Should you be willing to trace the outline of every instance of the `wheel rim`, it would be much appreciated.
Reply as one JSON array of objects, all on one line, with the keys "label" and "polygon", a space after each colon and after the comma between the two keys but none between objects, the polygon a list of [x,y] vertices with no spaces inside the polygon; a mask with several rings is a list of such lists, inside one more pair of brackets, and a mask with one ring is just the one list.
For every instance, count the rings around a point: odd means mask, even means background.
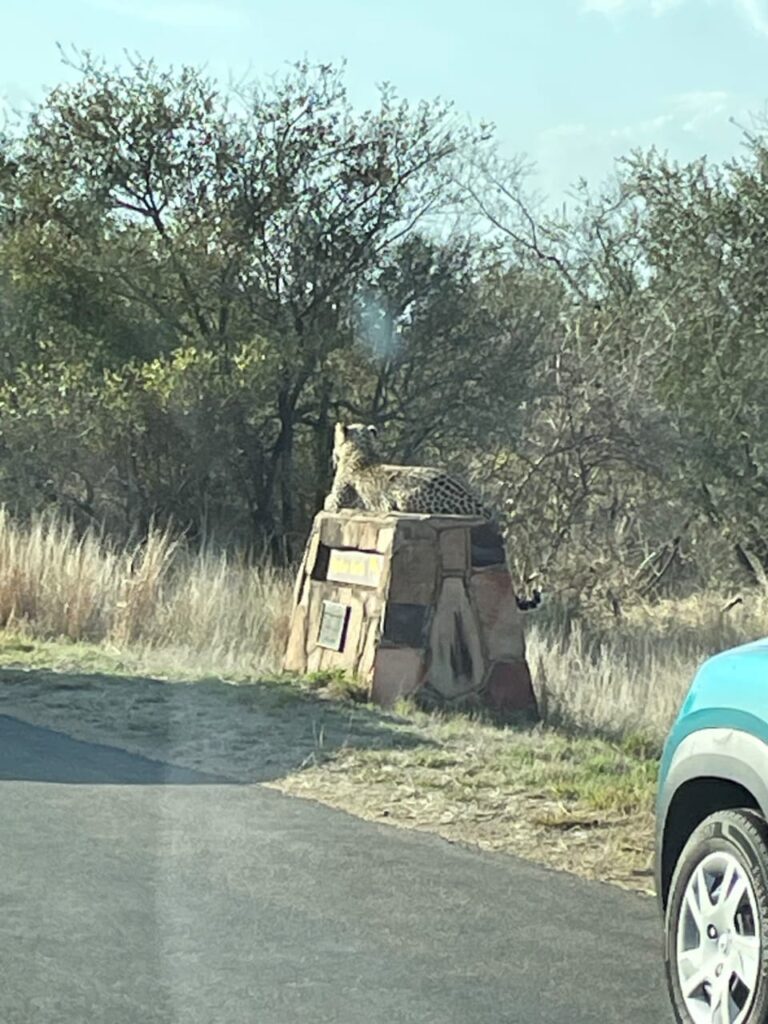
[{"label": "wheel rim", "polygon": [[753,886],[747,872],[734,856],[724,851],[708,855],[697,865],[686,886],[677,923],[677,975],[685,1005],[694,1024],[744,1024],[753,1003],[758,981],[761,957],[757,904]]}]

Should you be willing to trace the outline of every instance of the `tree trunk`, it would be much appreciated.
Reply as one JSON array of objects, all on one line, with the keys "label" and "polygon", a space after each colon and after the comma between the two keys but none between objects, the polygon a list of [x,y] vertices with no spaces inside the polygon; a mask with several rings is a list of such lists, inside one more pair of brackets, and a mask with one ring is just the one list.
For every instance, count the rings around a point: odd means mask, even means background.
[{"label": "tree trunk", "polygon": [[313,439],[314,459],[314,511],[320,511],[323,507],[324,501],[329,489],[332,477],[329,454],[332,446],[332,437],[333,429],[330,420],[330,401],[331,385],[327,381],[321,389],[316,426]]}]

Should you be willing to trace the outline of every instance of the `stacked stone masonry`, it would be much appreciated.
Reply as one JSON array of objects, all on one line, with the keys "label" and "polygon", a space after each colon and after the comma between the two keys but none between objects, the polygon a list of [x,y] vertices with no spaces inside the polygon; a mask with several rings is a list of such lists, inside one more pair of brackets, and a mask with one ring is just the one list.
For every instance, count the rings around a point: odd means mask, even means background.
[{"label": "stacked stone masonry", "polygon": [[500,533],[485,520],[461,516],[428,516],[397,513],[377,516],[357,511],[320,512],[315,519],[296,580],[289,637],[284,662],[285,671],[301,673],[339,669],[367,685],[371,700],[388,707],[402,696],[416,695],[433,705],[486,704],[498,710],[537,713],[525,652],[523,617],[518,609]]}]

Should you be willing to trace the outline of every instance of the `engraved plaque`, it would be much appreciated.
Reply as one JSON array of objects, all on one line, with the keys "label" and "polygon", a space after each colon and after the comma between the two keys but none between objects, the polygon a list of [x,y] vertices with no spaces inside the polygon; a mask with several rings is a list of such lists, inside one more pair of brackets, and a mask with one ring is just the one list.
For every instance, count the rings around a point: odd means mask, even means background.
[{"label": "engraved plaque", "polygon": [[330,601],[323,601],[317,641],[319,646],[339,652],[343,649],[350,610],[348,605]]},{"label": "engraved plaque", "polygon": [[375,588],[379,585],[382,576],[384,564],[384,555],[371,552],[350,550],[332,549],[330,555],[326,575],[326,580]]}]

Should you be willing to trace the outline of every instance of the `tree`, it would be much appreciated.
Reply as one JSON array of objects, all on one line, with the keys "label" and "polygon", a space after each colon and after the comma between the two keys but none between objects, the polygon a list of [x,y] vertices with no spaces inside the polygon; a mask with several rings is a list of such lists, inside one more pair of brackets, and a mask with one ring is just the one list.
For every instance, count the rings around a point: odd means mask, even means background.
[{"label": "tree", "polygon": [[627,189],[643,203],[642,241],[649,268],[648,303],[664,345],[658,347],[656,375],[659,392],[674,415],[685,441],[685,473],[693,499],[715,527],[728,535],[744,568],[759,575],[768,563],[765,523],[768,516],[768,348],[766,341],[768,326],[768,195],[765,172],[768,150],[761,135],[749,136],[747,155],[718,170],[702,161],[678,167],[654,153],[634,156],[627,164]]},{"label": "tree", "polygon": [[[138,62],[127,72],[110,70],[87,55],[79,62],[80,81],[55,89],[31,119],[3,194],[12,222],[3,255],[17,282],[16,294],[44,295],[48,322],[37,331],[38,342],[52,344],[56,358],[80,358],[98,372],[172,356],[177,349],[213,354],[210,371],[226,380],[228,429],[240,462],[240,498],[251,511],[251,527],[261,535],[294,534],[297,528],[296,431],[307,418],[305,403],[321,402],[314,423],[323,437],[328,373],[352,347],[358,295],[390,252],[428,214],[435,213],[455,198],[447,163],[469,142],[472,134],[454,123],[450,107],[438,102],[412,107],[384,88],[378,110],[354,114],[339,70],[302,64],[269,88],[249,87],[235,101],[223,99],[212,82],[193,69],[162,73],[152,62]],[[262,374],[255,392],[244,394],[237,355],[250,345],[258,348]]]}]

